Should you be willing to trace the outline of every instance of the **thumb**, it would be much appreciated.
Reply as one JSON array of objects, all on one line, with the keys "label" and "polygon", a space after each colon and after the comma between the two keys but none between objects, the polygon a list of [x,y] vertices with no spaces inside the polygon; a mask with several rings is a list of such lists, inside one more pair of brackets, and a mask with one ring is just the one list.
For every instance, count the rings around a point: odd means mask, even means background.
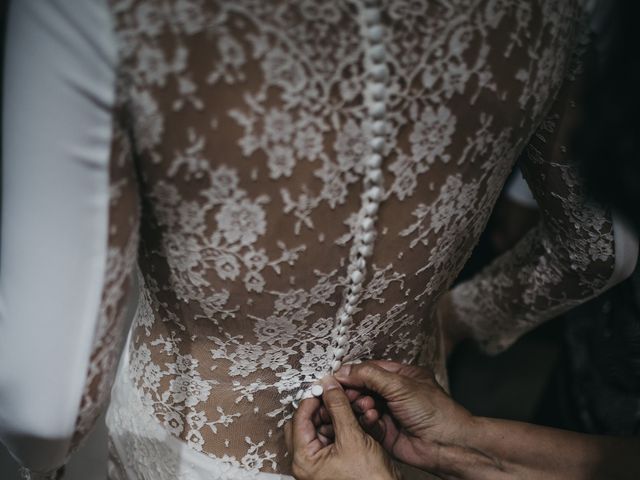
[{"label": "thumb", "polygon": [[398,364],[393,364],[390,362],[388,368],[384,368],[373,362],[369,361],[364,363],[344,366],[335,374],[335,378],[344,385],[361,389],[364,388],[376,393],[383,397],[387,401],[391,401],[400,394],[404,393],[410,388],[404,376],[400,374],[400,370],[405,366]]},{"label": "thumb", "polygon": [[333,377],[327,377],[322,381],[324,392],[322,398],[325,406],[331,418],[335,434],[336,442],[339,443],[352,436],[354,432],[363,432],[353,412],[350,401],[340,385]]},{"label": "thumb", "polygon": [[312,444],[316,437],[316,430],[313,421],[313,416],[320,406],[319,400],[315,398],[310,398],[301,402],[293,417],[292,424],[288,431],[285,428],[285,440],[290,451]]}]

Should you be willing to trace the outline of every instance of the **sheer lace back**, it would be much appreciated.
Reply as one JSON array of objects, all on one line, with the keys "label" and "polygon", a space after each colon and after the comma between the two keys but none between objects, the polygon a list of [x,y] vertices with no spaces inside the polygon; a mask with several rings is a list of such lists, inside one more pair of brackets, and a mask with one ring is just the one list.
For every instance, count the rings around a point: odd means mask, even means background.
[{"label": "sheer lace back", "polygon": [[[248,469],[288,472],[281,426],[290,418],[296,393],[330,371],[332,330],[348,281],[353,239],[357,232],[366,161],[373,133],[365,105],[366,68],[360,13],[370,2],[301,0],[297,1],[113,0],[112,5],[120,50],[118,99],[124,127],[131,135],[141,203],[140,247],[141,299],[132,338],[129,370],[144,403],[165,429],[198,451]],[[383,357],[415,364],[420,358],[444,375],[434,305],[455,279],[479,237],[503,183],[519,153],[548,108],[565,75],[571,45],[577,34],[578,3],[541,0],[532,2],[391,0],[381,2],[382,35],[388,71],[382,197],[375,246],[354,312],[344,362]],[[605,220],[601,229],[584,241],[612,248]],[[116,142],[114,157],[130,149],[124,135]],[[533,179],[545,188],[545,178]]]}]

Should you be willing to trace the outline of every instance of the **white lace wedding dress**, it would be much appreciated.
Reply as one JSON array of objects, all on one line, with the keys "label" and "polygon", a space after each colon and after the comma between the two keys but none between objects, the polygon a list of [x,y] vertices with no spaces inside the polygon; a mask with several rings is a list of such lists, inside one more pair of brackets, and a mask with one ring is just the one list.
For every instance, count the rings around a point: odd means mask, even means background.
[{"label": "white lace wedding dress", "polygon": [[[4,141],[0,347],[0,431],[3,440],[34,477],[51,475],[88,431],[109,397],[121,348],[132,272],[139,271],[139,306],[108,416],[111,445],[111,479],[277,478],[290,472],[282,431],[301,392],[341,363],[377,357],[429,364],[445,379],[436,307],[441,300],[452,304],[452,321],[467,322],[476,340],[488,351],[498,351],[541,322],[593,296],[624,277],[635,264],[635,242],[605,208],[587,202],[568,149],[580,74],[571,59],[584,29],[582,4],[574,0],[449,0],[228,0],[21,0],[10,5],[4,99]],[[504,182],[521,151],[523,169],[543,213],[540,225],[477,277],[448,291],[481,233]]]}]

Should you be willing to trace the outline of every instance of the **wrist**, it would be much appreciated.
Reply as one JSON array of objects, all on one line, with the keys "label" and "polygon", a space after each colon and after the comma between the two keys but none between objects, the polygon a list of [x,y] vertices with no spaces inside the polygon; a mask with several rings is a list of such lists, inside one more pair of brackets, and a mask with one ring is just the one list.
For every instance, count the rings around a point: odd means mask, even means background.
[{"label": "wrist", "polygon": [[470,415],[460,427],[457,435],[451,436],[449,440],[438,444],[436,464],[430,471],[444,479],[469,480],[485,479],[499,479],[505,473],[500,463],[491,453],[485,442],[487,429],[491,427],[487,423],[489,419]]}]

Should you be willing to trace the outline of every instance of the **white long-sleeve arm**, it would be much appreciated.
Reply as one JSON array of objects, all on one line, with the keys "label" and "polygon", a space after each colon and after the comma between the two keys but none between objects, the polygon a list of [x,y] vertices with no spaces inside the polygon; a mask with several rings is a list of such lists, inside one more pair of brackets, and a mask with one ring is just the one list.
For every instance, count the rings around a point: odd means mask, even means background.
[{"label": "white long-sleeve arm", "polygon": [[110,226],[110,157],[112,138],[116,51],[106,0],[17,0],[10,4],[4,69],[2,207],[0,277],[0,437],[20,463],[35,471],[46,472],[63,464],[69,452],[87,387],[90,363],[96,360],[96,341],[104,316],[103,298],[111,267]]}]

